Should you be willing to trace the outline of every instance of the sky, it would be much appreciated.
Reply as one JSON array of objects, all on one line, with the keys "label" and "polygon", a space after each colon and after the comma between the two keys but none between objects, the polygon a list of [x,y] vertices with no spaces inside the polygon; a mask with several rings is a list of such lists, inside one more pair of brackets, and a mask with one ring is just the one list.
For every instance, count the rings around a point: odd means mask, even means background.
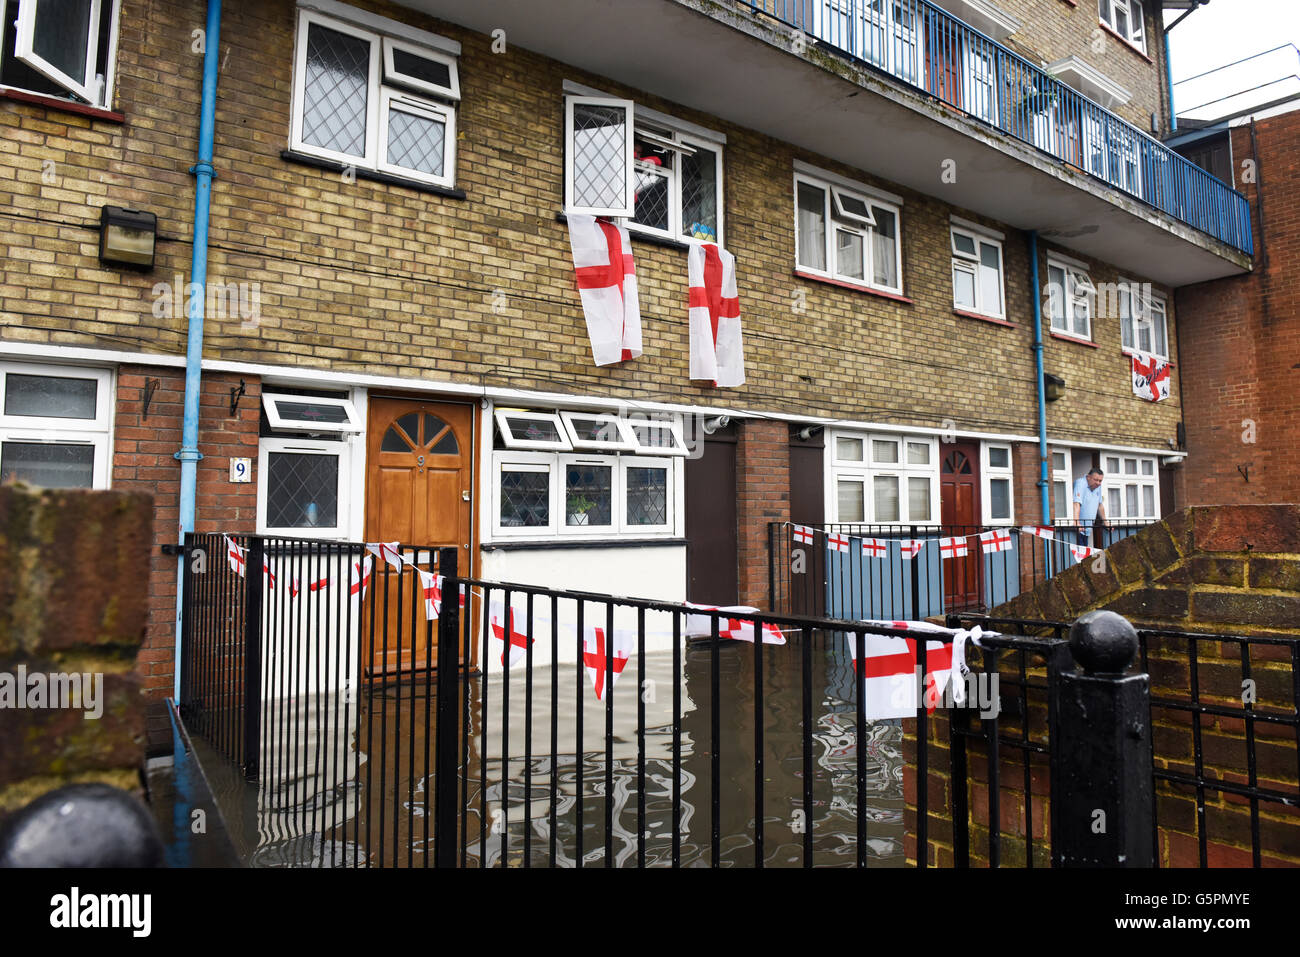
[{"label": "sky", "polygon": [[[1174,83],[1281,45],[1294,44],[1300,48],[1300,0],[1213,0],[1196,10],[1169,33],[1171,67]],[[1300,50],[1287,49],[1175,89],[1175,103],[1180,114],[1209,100],[1287,75],[1300,74]],[[1182,12],[1171,10],[1164,13],[1166,24],[1172,23]]]}]

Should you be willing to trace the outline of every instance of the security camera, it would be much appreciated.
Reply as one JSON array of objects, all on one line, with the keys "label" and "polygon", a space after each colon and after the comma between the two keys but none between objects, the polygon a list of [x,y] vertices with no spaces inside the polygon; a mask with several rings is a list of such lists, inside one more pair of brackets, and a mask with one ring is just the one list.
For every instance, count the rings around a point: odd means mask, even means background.
[{"label": "security camera", "polygon": [[725,415],[715,417],[706,419],[703,423],[703,430],[705,434],[713,434],[720,429],[724,429],[728,427],[731,421],[729,416]]}]

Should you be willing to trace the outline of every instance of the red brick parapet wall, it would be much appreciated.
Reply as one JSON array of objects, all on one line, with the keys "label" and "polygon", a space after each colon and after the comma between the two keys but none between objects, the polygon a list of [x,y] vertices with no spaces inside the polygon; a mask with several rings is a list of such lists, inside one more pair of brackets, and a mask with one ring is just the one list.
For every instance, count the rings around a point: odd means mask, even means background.
[{"label": "red brick parapet wall", "polygon": [[[1257,710],[1295,716],[1294,668],[1300,667],[1300,505],[1248,505],[1186,509],[1108,548],[1102,560],[1087,560],[991,612],[995,616],[1070,622],[1089,610],[1104,608],[1121,613],[1139,627],[1209,635],[1274,637],[1280,644],[1250,644],[1246,650]],[[930,837],[927,857],[932,866],[953,865],[948,716],[939,710],[928,722]],[[1206,788],[1204,824],[1210,866],[1251,865],[1251,806],[1248,798]],[[1198,866],[1199,852],[1195,788],[1156,780],[1159,865]],[[1249,786],[1247,723],[1237,717],[1203,714],[1198,723],[1205,777]],[[1239,641],[1197,639],[1195,664],[1200,704],[1242,709],[1243,651]],[[1297,795],[1297,747],[1294,727],[1254,721],[1253,733],[1257,786]],[[1020,755],[1004,747],[1000,753],[1002,864],[1023,865],[1025,858],[1025,768]],[[1152,698],[1192,704],[1191,641],[1172,638],[1147,642]],[[1155,766],[1159,769],[1195,775],[1194,718],[1189,710],[1152,706]],[[1300,866],[1300,808],[1261,800],[1258,807],[1262,865]],[[987,775],[982,752],[972,746],[968,781],[972,864],[988,863]],[[1048,764],[1037,756],[1030,761],[1030,798],[1035,864],[1048,864]],[[915,720],[905,721],[905,788],[908,860],[915,863]],[[1028,705],[1029,737],[1046,743],[1045,699]],[[1004,699],[1017,680],[1014,655],[1003,655],[1000,672]],[[1021,718],[1004,714],[1002,735],[1020,736]],[[1042,668],[1030,670],[1030,680],[1044,678]]]},{"label": "red brick parapet wall", "polygon": [[768,523],[790,521],[790,491],[789,426],[783,421],[747,420],[739,424],[736,469],[737,492],[738,578],[740,603],[760,607],[769,606],[769,576]]}]

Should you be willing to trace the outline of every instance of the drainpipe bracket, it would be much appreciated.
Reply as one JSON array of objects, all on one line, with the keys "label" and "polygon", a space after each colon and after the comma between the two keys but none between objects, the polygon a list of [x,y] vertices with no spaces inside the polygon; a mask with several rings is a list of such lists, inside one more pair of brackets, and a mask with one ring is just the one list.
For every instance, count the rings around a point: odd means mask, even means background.
[{"label": "drainpipe bracket", "polygon": [[189,168],[189,173],[193,175],[205,175],[212,179],[218,178],[213,166],[208,163],[198,163]]},{"label": "drainpipe bracket", "polygon": [[174,459],[183,462],[197,462],[203,459],[204,455],[196,449],[183,449],[173,454]]}]

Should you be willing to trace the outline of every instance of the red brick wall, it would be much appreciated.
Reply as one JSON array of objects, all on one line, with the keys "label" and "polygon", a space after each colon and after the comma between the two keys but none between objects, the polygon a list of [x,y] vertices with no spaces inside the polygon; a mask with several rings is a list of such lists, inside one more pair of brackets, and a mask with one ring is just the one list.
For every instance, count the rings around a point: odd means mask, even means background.
[{"label": "red brick wall", "polygon": [[[1300,111],[1257,122],[1253,145],[1250,127],[1239,127],[1231,134],[1237,184],[1251,203],[1257,269],[1252,275],[1185,287],[1176,296],[1180,324],[1181,377],[1187,387],[1184,401],[1189,457],[1186,464],[1184,504],[1237,504],[1300,501],[1300,449],[1289,434],[1300,407],[1300,288],[1294,282],[1300,255]],[[1254,160],[1254,183],[1243,181],[1246,160]],[[1249,422],[1254,421],[1254,443],[1248,441]]]},{"label": "red brick wall", "polygon": [[[154,496],[156,507],[150,581],[150,607],[145,639],[137,660],[144,693],[155,698],[169,696],[173,689],[176,558],[163,554],[160,546],[177,542],[179,523],[180,463],[173,457],[181,444],[184,392],[184,370],[124,365],[119,369],[112,480],[114,489],[147,491]],[[229,483],[229,460],[233,457],[250,457],[256,470],[261,381],[243,375],[247,394],[240,399],[236,416],[230,417],[230,389],[239,385],[240,376],[209,373],[202,378],[199,448],[204,457],[199,463],[196,505],[196,532],[254,533],[257,497],[256,474],[250,484]],[[142,414],[146,380],[160,381],[150,400],[147,420]]]},{"label": "red brick wall", "polygon": [[739,424],[737,454],[737,512],[739,601],[743,604],[766,607],[769,601],[768,522],[790,520],[789,471],[789,431],[786,423],[761,420],[747,420]]}]

